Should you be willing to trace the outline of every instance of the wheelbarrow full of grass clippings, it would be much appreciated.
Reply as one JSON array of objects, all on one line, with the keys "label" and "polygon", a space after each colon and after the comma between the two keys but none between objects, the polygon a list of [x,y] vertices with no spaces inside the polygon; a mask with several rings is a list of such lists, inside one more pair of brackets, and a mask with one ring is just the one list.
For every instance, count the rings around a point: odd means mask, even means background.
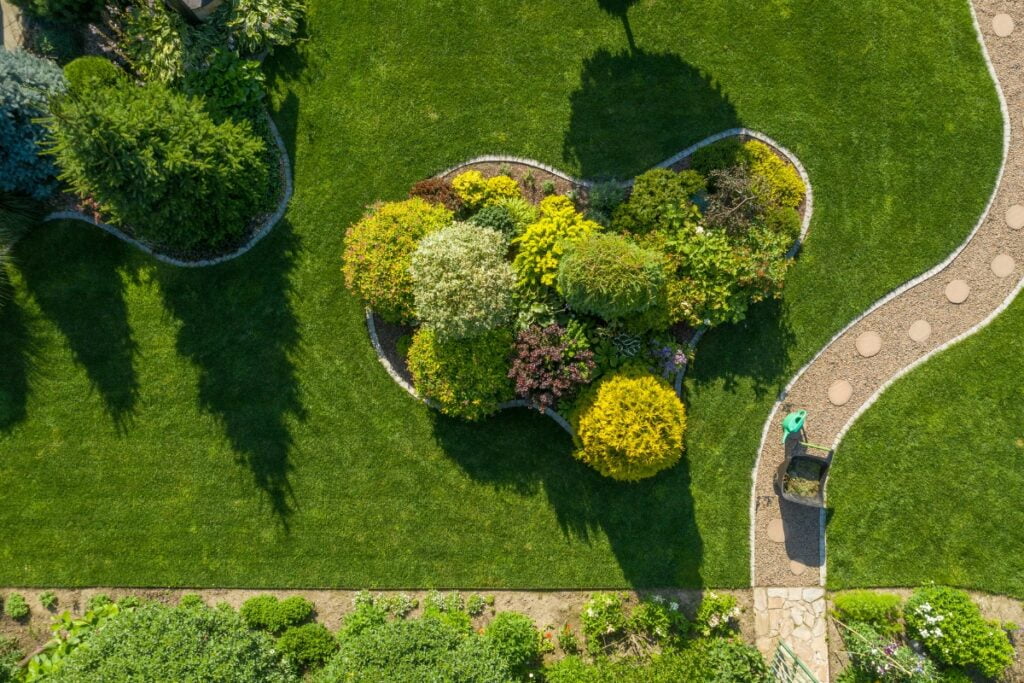
[{"label": "wheelbarrow full of grass clippings", "polygon": [[[776,473],[775,482],[782,498],[793,503],[820,508],[825,507],[824,498],[825,483],[831,463],[832,449],[803,441],[801,437],[807,413],[803,410],[788,414],[783,421],[783,443],[787,454]],[[810,450],[827,452],[825,456],[814,454]]]}]

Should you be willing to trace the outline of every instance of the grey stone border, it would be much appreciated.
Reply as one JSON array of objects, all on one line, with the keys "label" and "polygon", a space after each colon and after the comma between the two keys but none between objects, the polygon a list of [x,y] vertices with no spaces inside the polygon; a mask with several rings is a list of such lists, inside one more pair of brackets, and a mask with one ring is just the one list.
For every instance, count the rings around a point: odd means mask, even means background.
[{"label": "grey stone border", "polygon": [[157,247],[131,237],[116,227],[97,220],[85,213],[74,211],[54,211],[43,218],[44,222],[59,220],[79,220],[90,224],[150,255],[160,262],[179,267],[194,268],[213,266],[242,256],[263,239],[284,216],[293,193],[293,182],[288,153],[280,134],[269,112],[265,112],[272,138],[279,152],[279,171],[282,181],[282,190],[281,197],[274,212],[264,220],[245,243],[230,253],[209,259],[195,260],[180,259],[160,252]]},{"label": "grey stone border", "polygon": [[[996,90],[1003,119],[1003,151],[999,171],[987,204],[972,230],[962,243],[941,262],[927,271],[892,290],[865,310],[838,332],[797,372],[780,393],[764,425],[756,459],[751,475],[752,480],[749,512],[750,518],[750,573],[752,586],[756,586],[755,562],[756,506],[757,473],[761,464],[761,456],[774,418],[793,385],[817,360],[823,353],[848,331],[877,309],[907,291],[942,272],[963,252],[987,220],[1003,179],[1009,151],[1011,125],[1007,103],[986,46],[973,2],[968,2],[977,39],[987,68]],[[837,435],[832,444],[832,451],[836,450],[844,436],[855,421],[878,400],[882,393],[898,379],[936,355],[988,325],[997,315],[1007,308],[1024,286],[1023,278],[1003,302],[984,320],[960,335],[928,352],[898,372],[883,384],[854,413]],[[820,537],[819,541],[820,585],[826,585],[827,569],[825,522],[827,509],[822,507],[819,521]],[[827,481],[824,489],[827,494]]]}]

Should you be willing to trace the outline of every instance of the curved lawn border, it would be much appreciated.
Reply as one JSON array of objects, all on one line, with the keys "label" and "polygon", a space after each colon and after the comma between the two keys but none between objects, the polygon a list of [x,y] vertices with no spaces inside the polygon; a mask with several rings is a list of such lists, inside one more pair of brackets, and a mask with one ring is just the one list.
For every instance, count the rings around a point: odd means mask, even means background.
[{"label": "curved lawn border", "polygon": [[293,184],[289,157],[285,145],[271,116],[265,112],[272,138],[279,152],[279,169],[282,179],[282,192],[275,211],[265,219],[245,243],[230,253],[208,259],[192,260],[180,259],[160,252],[158,248],[132,237],[117,228],[78,211],[55,211],[45,216],[42,221],[69,220],[79,220],[90,224],[150,255],[159,261],[175,266],[192,268],[213,266],[236,258],[245,254],[268,234],[283,217],[293,193]]},{"label": "curved lawn border", "polygon": [[[751,584],[756,585],[755,576],[756,492],[762,453],[773,421],[789,391],[799,379],[818,359],[821,355],[852,328],[877,309],[909,290],[945,270],[966,248],[986,222],[1003,180],[1009,149],[1011,127],[1007,102],[986,46],[973,2],[968,2],[974,27],[983,58],[997,94],[1003,119],[1003,151],[999,169],[992,191],[984,209],[971,232],[947,258],[924,273],[895,288],[857,316],[831,338],[792,378],[780,393],[764,425],[756,459],[751,475],[750,518],[750,566]],[[834,452],[853,423],[876,402],[883,392],[897,380],[942,351],[970,336],[989,324],[997,315],[1007,308],[1024,286],[1023,277],[1002,303],[980,322],[949,341],[931,350],[896,373],[878,388],[854,413],[834,438],[830,449]],[[827,567],[825,531],[826,508],[822,508],[819,521],[820,585],[826,585]],[[825,486],[826,495],[828,481]]]},{"label": "curved lawn border", "polygon": [[[808,233],[813,212],[813,191],[809,175],[800,161],[793,153],[770,137],[757,131],[745,128],[730,128],[705,138],[652,167],[652,169],[668,168],[693,155],[696,151],[727,138],[741,136],[757,140],[770,146],[796,168],[805,186],[805,204],[799,237],[783,258],[794,259]],[[482,155],[447,168],[437,173],[434,177],[443,177],[475,164],[486,163],[516,163],[549,173],[573,185],[588,188],[594,185],[595,181],[576,178],[544,163],[528,158],[499,155]],[[386,356],[380,343],[371,308],[366,308],[366,321],[372,344],[379,360],[393,380],[414,398],[436,408],[433,402],[420,396],[415,390],[396,370]],[[574,436],[574,431],[568,421],[559,413],[549,408],[543,413],[550,417],[569,434]],[[532,405],[522,398],[499,404],[499,410],[514,408],[528,408]],[[694,350],[708,327],[704,326],[696,330],[688,345],[689,350]],[[681,397],[683,380],[686,367],[675,376],[672,384],[677,395]],[[619,182],[624,187],[632,187],[634,179]]]}]

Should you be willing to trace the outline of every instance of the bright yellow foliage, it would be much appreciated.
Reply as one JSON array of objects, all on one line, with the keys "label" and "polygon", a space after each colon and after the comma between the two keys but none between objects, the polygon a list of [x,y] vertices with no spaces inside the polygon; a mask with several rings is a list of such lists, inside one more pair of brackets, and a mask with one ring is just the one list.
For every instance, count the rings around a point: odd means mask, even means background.
[{"label": "bright yellow foliage", "polygon": [[668,383],[642,368],[631,367],[606,377],[587,391],[581,399],[574,414],[575,438],[578,448],[573,455],[604,475],[618,480],[634,481],[650,477],[680,461],[686,422],[684,406]]},{"label": "bright yellow foliage", "polygon": [[504,199],[523,196],[516,180],[506,175],[498,175],[487,179],[478,170],[470,170],[457,175],[452,181],[452,187],[465,206],[472,211],[497,203]]},{"label": "bright yellow foliage", "polygon": [[773,205],[794,208],[798,207],[805,197],[806,188],[798,172],[793,166],[782,159],[766,145],[755,140],[744,143],[744,152],[749,160],[751,174],[764,180],[763,189],[764,199]]},{"label": "bright yellow foliage", "polygon": [[572,202],[566,196],[554,195],[543,199],[539,205],[540,217],[536,222],[528,226],[522,235],[513,240],[518,249],[513,265],[523,287],[554,286],[559,262],[568,244],[601,230],[601,226],[596,222],[585,219],[575,208]]}]

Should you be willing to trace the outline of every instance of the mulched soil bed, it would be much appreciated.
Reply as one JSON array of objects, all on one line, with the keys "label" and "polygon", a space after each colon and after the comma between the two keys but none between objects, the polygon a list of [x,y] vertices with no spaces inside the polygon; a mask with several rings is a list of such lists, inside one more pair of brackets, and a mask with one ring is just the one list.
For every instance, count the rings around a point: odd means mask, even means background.
[{"label": "mulched soil bed", "polygon": [[[518,162],[475,162],[461,166],[437,177],[450,181],[459,174],[472,170],[480,171],[487,178],[502,174],[508,175],[518,181],[523,189],[525,198],[535,204],[539,203],[547,194],[543,191],[546,183],[554,183],[554,194],[567,194],[574,189],[583,201],[585,198],[585,187],[568,181],[548,171],[529,164]],[[533,180],[532,184],[529,179],[532,174]]]}]

